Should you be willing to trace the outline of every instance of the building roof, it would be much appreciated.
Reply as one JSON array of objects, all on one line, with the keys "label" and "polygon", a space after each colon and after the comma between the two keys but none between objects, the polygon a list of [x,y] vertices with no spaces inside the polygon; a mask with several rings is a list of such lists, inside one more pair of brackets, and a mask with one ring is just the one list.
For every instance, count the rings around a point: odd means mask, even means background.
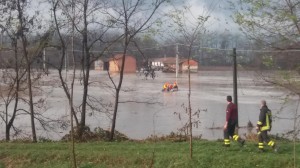
[{"label": "building roof", "polygon": [[[117,60],[122,59],[123,55],[124,54],[117,54],[115,55],[111,58],[108,60]],[[128,56],[131,57],[135,58],[131,55],[125,55],[127,58]]]},{"label": "building roof", "polygon": [[[164,58],[157,58],[151,60],[154,62],[161,62],[165,64],[176,64],[176,57],[168,57]],[[189,60],[185,58],[180,58],[179,60],[179,64],[184,62]],[[198,62],[192,59],[189,59],[194,61],[196,62]]]}]

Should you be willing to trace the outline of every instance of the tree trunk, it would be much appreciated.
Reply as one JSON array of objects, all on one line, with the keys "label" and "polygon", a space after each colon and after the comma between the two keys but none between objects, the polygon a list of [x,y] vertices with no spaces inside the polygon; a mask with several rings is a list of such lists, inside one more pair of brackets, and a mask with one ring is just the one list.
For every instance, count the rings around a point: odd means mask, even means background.
[{"label": "tree trunk", "polygon": [[86,113],[87,96],[88,92],[88,71],[90,70],[86,70],[86,74],[87,73],[84,78],[84,89],[82,103],[82,107],[81,116],[80,127],[79,132],[78,136],[79,134],[79,139],[83,138],[82,137],[83,132],[85,127]]},{"label": "tree trunk", "polygon": [[[70,101],[71,97],[70,93],[69,92],[68,87],[67,87],[62,75],[62,70],[63,69],[59,68],[59,77],[64,91],[69,101]],[[69,108],[71,108],[71,111],[74,117],[77,128],[79,127],[79,122],[73,106]],[[75,67],[75,62],[74,65]]]},{"label": "tree trunk", "polygon": [[7,124],[6,129],[6,140],[7,142],[10,141],[10,129]]},{"label": "tree trunk", "polygon": [[296,142],[298,133],[297,126],[297,119],[299,118],[298,113],[299,106],[300,102],[300,94],[298,94],[298,101],[294,117],[294,123],[293,128],[294,126],[293,145],[293,156],[294,166],[295,168],[297,167],[296,162],[297,155],[296,150]]},{"label": "tree trunk", "polygon": [[87,26],[88,24],[87,19],[87,15],[88,1],[86,0],[84,2],[84,29],[82,34],[83,36],[83,63],[82,61],[83,67],[82,65],[83,71],[84,89],[83,94],[82,105],[81,118],[80,125],[80,129],[78,129],[79,133],[78,134],[80,139],[82,138],[82,134],[85,126],[86,114],[86,108],[88,92],[89,77],[90,65],[90,57],[88,45],[87,34]]},{"label": "tree trunk", "polygon": [[[26,37],[24,33],[25,27],[24,20],[23,9],[21,8],[21,4],[20,0],[17,1],[18,13],[18,20],[20,25],[19,32],[21,38],[23,50],[23,52],[25,59],[27,74],[27,83],[29,98],[30,114],[31,122],[32,134],[32,138],[33,142],[37,142],[35,127],[34,116],[33,98],[32,91],[31,71],[31,63],[30,59],[28,55],[27,46],[27,41]],[[22,2],[25,3],[27,2]]]},{"label": "tree trunk", "polygon": [[71,131],[71,156],[70,160],[72,165],[72,167],[77,168],[77,164],[76,157],[75,148],[74,129],[73,119],[75,118],[77,128],[79,128],[79,125],[77,117],[75,111],[73,107],[73,101],[74,85],[76,68],[74,52],[74,1],[72,0],[72,37],[71,41],[72,51],[72,55],[73,71],[70,89],[69,91],[67,80],[64,80],[62,76],[62,71],[63,61],[65,57],[66,48],[65,42],[60,32],[60,29],[58,25],[56,13],[58,4],[60,2],[61,2],[64,7],[64,5],[61,1],[56,1],[53,5],[53,13],[55,24],[57,31],[62,47],[62,57],[60,62],[59,73],[60,80],[69,103],[70,113]]},{"label": "tree trunk", "polygon": [[114,111],[113,115],[112,124],[110,136],[109,140],[112,141],[114,137],[115,128],[116,122],[117,110],[118,110],[119,94],[120,90],[116,89],[115,102]]},{"label": "tree trunk", "polygon": [[189,89],[188,94],[188,104],[189,120],[190,136],[190,156],[191,160],[193,156],[193,150],[192,137],[193,139],[192,130],[192,116],[191,101],[191,84],[190,69],[190,62],[191,48],[192,44],[189,49],[188,64],[188,85]]},{"label": "tree trunk", "polygon": [[[15,102],[14,107],[13,114],[10,120],[7,125],[6,130],[6,141],[9,141],[10,139],[10,130],[14,122],[14,118],[15,120],[17,110],[19,97],[18,96],[18,89],[19,87],[17,86],[15,98]],[[18,83],[17,85],[19,85]]]},{"label": "tree trunk", "polygon": [[14,90],[14,99],[15,99],[13,111],[12,115],[9,121],[8,120],[8,115],[6,115],[6,141],[10,141],[10,132],[11,128],[13,125],[16,115],[18,106],[19,98],[20,80],[22,79],[19,79],[19,67],[18,50],[18,43],[15,36],[11,35],[9,35],[10,38],[12,42],[13,48],[14,46],[14,51],[15,65],[14,70],[16,74],[15,78],[14,79],[14,83],[11,87],[10,89]]},{"label": "tree trunk", "polygon": [[10,130],[14,122],[14,118],[15,120],[18,105],[19,95],[19,82],[20,84],[18,69],[16,71],[16,85],[15,98],[15,102],[12,116],[6,127],[6,141],[9,141],[10,139]]},{"label": "tree trunk", "polygon": [[126,57],[125,57],[127,50],[128,43],[127,38],[128,38],[126,35],[125,41],[125,45],[122,58],[122,61],[120,73],[120,78],[119,83],[116,89],[115,102],[113,117],[111,131],[109,140],[112,141],[114,137],[115,128],[116,122],[116,118],[118,109],[119,97],[119,92],[120,92],[123,80],[124,72],[125,61]]},{"label": "tree trunk", "polygon": [[73,106],[74,88],[75,75],[76,71],[74,51],[74,23],[75,9],[73,0],[72,1],[72,44],[71,42],[72,48],[72,57],[73,69],[73,73],[71,85],[71,93],[69,101],[70,105],[71,125],[71,129],[72,153],[72,159],[74,168],[77,168],[77,163],[76,158],[75,147],[74,130],[73,119],[74,117],[72,116],[75,116],[75,118],[77,125],[77,129],[78,127],[78,120],[75,114]]},{"label": "tree trunk", "polygon": [[6,102],[5,109],[5,119],[6,133],[6,141],[9,141],[9,133],[7,132],[8,126],[8,105]]},{"label": "tree trunk", "polygon": [[32,136],[33,142],[37,142],[36,132],[35,127],[34,115],[33,98],[32,89],[31,72],[31,66],[29,61],[27,57],[26,61],[27,63],[27,83],[29,94],[29,100],[30,112],[31,124],[32,132]]}]

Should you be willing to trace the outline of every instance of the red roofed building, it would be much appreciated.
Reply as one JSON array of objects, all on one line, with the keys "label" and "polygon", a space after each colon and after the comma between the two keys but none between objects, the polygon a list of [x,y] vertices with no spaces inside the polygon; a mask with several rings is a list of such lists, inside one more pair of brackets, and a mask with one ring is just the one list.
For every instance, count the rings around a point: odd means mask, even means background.
[{"label": "red roofed building", "polygon": [[[115,73],[119,73],[121,69],[122,63],[123,54],[116,54],[113,58],[109,59],[109,72]],[[135,73],[136,71],[137,66],[136,65],[136,60],[133,56],[129,55],[127,55],[126,54],[125,59],[124,73]]]},{"label": "red roofed building", "polygon": [[[157,66],[162,67],[164,73],[165,72],[175,72],[176,70],[176,58],[174,57],[167,57],[165,58],[157,58],[152,60],[152,66],[156,67]],[[179,68],[179,72],[187,72],[188,70],[188,65],[189,63],[190,64],[190,68],[191,72],[197,72],[198,70],[198,62],[194,60],[190,59],[188,63],[188,59],[180,59],[178,60]]]},{"label": "red roofed building", "polygon": [[188,62],[188,59],[185,59],[181,61],[179,65],[181,65],[181,69],[183,72],[187,72],[188,70],[188,65],[190,65],[190,71],[193,72],[197,72],[198,70],[198,62],[194,60],[190,59]]}]

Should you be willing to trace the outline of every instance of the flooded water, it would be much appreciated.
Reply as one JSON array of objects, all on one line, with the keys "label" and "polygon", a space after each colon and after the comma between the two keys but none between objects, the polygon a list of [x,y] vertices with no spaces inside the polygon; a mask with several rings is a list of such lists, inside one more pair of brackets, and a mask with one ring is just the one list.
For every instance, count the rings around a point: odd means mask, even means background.
[{"label": "flooded water", "polygon": [[[143,139],[154,134],[159,136],[168,134],[171,132],[177,132],[187,121],[187,115],[183,106],[187,106],[188,100],[188,81],[187,74],[180,74],[178,78],[179,92],[161,92],[163,82],[174,82],[176,79],[174,73],[162,73],[158,72],[156,78],[147,80],[142,76],[134,74],[126,74],[120,96],[120,102],[117,116],[116,129],[131,138],[136,139]],[[198,126],[193,128],[193,132],[194,136],[200,136],[205,139],[218,139],[223,137],[222,127],[225,121],[226,96],[233,94],[232,79],[232,72],[228,71],[203,71],[191,75],[191,82],[192,86],[191,99],[192,111],[205,110],[200,112],[199,119],[193,118],[201,122]],[[278,117],[287,118],[292,117],[296,109],[296,100],[291,98],[283,105],[284,99],[288,93],[286,90],[273,86],[269,85],[258,79],[256,72],[245,72],[238,72],[239,126],[246,126],[249,120],[255,125],[258,118],[261,99],[265,99],[274,116]],[[53,119],[63,119],[68,120],[68,104],[63,91],[59,86],[58,79],[54,70],[48,77],[44,77],[45,84],[42,88],[46,93],[40,96],[46,98],[47,104],[44,108],[43,115]],[[91,71],[91,86],[89,90],[90,95],[101,101],[105,108],[112,110],[112,106],[104,106],[114,101],[114,94],[113,86],[105,72]],[[101,127],[105,129],[110,129],[111,120],[109,114],[96,112],[89,110],[86,123],[90,128]],[[272,134],[281,134],[293,129],[293,120],[275,118],[273,123]],[[63,130],[53,123],[54,130],[50,130],[46,132],[40,127],[38,129],[38,136],[58,140],[70,129]],[[30,135],[30,124],[29,117],[25,116],[21,116],[17,118],[16,125]],[[75,91],[75,103],[78,107],[81,102],[81,96],[83,91],[79,81],[77,79]],[[4,124],[1,122],[1,136],[4,135]],[[238,131],[243,135],[248,132],[245,128]],[[181,120],[175,113],[180,113]],[[98,104],[100,110],[104,108]],[[113,79],[119,79],[115,75]]]}]

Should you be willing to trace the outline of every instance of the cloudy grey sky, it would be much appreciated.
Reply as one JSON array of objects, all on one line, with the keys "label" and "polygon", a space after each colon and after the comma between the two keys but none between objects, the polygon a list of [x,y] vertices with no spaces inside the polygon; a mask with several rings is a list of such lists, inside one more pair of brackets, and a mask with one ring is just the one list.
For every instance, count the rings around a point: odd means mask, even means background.
[{"label": "cloudy grey sky", "polygon": [[209,11],[209,14],[211,17],[209,21],[210,28],[220,32],[228,31],[231,32],[237,32],[238,30],[238,25],[234,23],[231,17],[233,11],[229,10],[229,5],[227,1],[225,0],[190,0],[190,3],[192,7],[192,9],[191,9],[194,14],[201,15],[202,11]]},{"label": "cloudy grey sky", "polygon": [[[234,33],[239,32],[239,28],[237,24],[234,23],[231,17],[232,13],[234,12],[229,9],[230,8],[229,3],[225,0],[174,0],[172,1],[175,6],[175,8],[181,8],[185,5],[189,5],[190,9],[194,16],[205,16],[209,15],[210,17],[208,22],[207,25],[208,30],[212,31],[225,32],[229,32]],[[165,7],[164,12],[173,7],[167,6],[169,7]]]},{"label": "cloudy grey sky", "polygon": [[[229,9],[228,3],[227,0],[173,0],[172,2],[174,3],[176,7],[181,7],[185,4],[186,4],[191,7],[191,12],[192,12],[194,16],[203,15],[210,15],[210,17],[209,21],[207,25],[208,30],[213,31],[224,32],[226,31],[232,33],[238,32],[238,25],[235,24],[232,20],[230,16],[232,13]],[[31,10],[32,14],[33,14],[35,10],[39,10],[43,18],[49,21],[50,19],[50,8],[51,8],[49,4],[42,3],[38,3],[43,1],[45,0],[39,0],[37,1],[32,1],[31,7],[32,11]],[[163,7],[166,9],[170,9],[171,7],[170,6],[166,7],[167,6]]]}]

